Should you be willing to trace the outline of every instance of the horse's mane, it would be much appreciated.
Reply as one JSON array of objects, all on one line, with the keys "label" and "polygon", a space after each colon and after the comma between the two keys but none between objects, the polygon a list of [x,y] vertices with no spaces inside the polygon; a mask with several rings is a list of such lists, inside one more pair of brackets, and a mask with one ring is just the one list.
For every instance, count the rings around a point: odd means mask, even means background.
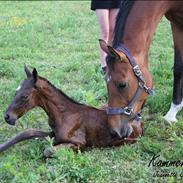
[{"label": "horse's mane", "polygon": [[115,26],[114,33],[113,44],[112,42],[113,46],[114,47],[119,46],[117,45],[121,42],[124,32],[125,24],[129,13],[135,1],[136,0],[123,0],[121,4],[119,12],[117,16]]},{"label": "horse's mane", "polygon": [[42,80],[43,80],[49,84],[54,90],[62,95],[66,98],[73,103],[80,105],[84,105],[74,100],[68,96],[63,92],[52,84],[51,82],[46,79],[42,77],[38,77]]}]

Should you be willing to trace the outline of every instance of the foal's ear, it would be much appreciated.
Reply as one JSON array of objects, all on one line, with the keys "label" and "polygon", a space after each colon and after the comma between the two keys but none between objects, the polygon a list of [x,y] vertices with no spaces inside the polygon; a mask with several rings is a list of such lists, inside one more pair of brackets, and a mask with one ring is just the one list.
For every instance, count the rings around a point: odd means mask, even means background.
[{"label": "foal's ear", "polygon": [[38,73],[35,67],[32,72],[32,76],[34,80],[34,82],[36,82],[38,78]]},{"label": "foal's ear", "polygon": [[24,70],[26,74],[27,78],[30,78],[32,75],[30,71],[27,67],[25,63],[24,66]]},{"label": "foal's ear", "polygon": [[99,43],[101,48],[104,52],[108,54],[109,52],[108,45],[104,40],[100,39],[99,38]]}]

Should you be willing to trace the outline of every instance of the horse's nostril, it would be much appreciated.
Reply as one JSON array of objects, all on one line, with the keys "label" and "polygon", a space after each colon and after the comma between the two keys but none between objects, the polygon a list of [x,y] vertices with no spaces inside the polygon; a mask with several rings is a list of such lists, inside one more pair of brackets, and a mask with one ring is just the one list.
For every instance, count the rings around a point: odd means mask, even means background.
[{"label": "horse's nostril", "polygon": [[115,138],[118,136],[117,134],[114,130],[110,130],[111,135],[114,139]]},{"label": "horse's nostril", "polygon": [[4,117],[6,121],[11,117],[7,114],[6,113]]},{"label": "horse's nostril", "polygon": [[115,138],[121,138],[122,137],[118,130],[115,130],[111,129],[110,132],[112,137]]}]

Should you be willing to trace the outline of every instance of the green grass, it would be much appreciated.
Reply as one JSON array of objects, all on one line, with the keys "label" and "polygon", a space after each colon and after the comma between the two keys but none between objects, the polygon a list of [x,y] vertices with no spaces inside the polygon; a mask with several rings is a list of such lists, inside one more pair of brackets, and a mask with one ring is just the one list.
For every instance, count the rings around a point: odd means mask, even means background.
[{"label": "green grass", "polygon": [[[95,106],[99,106],[106,102],[107,98],[106,88],[104,79],[100,72],[98,48],[98,27],[94,12],[90,11],[90,2],[75,2],[63,1],[51,2],[44,1],[40,2],[0,2],[0,102],[0,142],[3,142],[17,133],[27,128],[31,127],[45,129],[49,129],[45,113],[39,109],[35,109],[20,119],[14,128],[4,123],[3,114],[14,95],[16,89],[20,82],[25,76],[23,69],[24,63],[31,67],[36,67],[41,76],[48,78],[54,85],[60,88],[67,94],[76,100],[80,102]],[[170,127],[162,118],[169,108],[172,96],[172,85],[173,75],[172,71],[173,63],[173,47],[171,31],[168,21],[163,19],[159,25],[151,45],[150,54],[150,70],[153,76],[155,91],[156,89],[156,96],[148,98],[144,111],[145,120],[149,113],[154,115],[153,119],[145,121],[145,134],[136,144],[116,148],[96,149],[91,149],[83,153],[73,153],[73,151],[68,149],[62,149],[57,152],[52,159],[45,160],[42,156],[42,152],[46,147],[50,147],[50,142],[32,140],[23,142],[0,154],[0,182],[5,183],[15,183],[80,182],[121,182],[126,183],[166,182],[170,183],[175,182],[182,182],[181,178],[175,180],[173,177],[165,178],[158,178],[153,175],[156,169],[152,167],[148,167],[149,162],[153,154],[159,153],[162,159],[171,160],[179,160],[183,159],[183,145],[182,140],[183,132],[183,122],[182,111],[178,116],[179,122]],[[181,173],[182,169],[174,168],[167,168],[166,171]]]}]

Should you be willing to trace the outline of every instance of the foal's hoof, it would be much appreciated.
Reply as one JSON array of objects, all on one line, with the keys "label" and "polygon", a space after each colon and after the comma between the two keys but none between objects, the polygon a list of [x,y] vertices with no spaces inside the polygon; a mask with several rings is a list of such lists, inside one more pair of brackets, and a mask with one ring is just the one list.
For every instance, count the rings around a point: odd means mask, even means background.
[{"label": "foal's hoof", "polygon": [[46,158],[52,158],[54,153],[54,151],[50,148],[46,148],[43,153],[43,156]]}]

